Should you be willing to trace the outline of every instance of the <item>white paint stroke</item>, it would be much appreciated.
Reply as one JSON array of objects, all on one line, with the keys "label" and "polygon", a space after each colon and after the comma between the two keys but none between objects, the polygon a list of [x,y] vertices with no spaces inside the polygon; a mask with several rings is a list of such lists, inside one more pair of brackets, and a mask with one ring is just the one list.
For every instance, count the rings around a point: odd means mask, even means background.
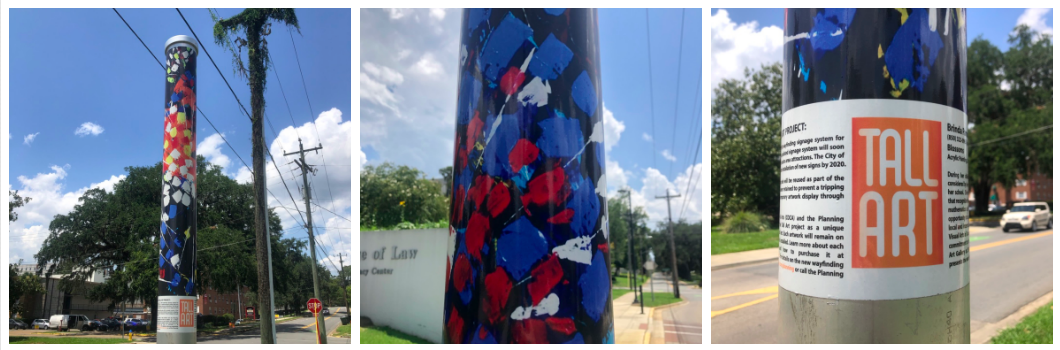
[{"label": "white paint stroke", "polygon": [[808,38],[810,34],[806,33],[801,33],[791,36],[786,36],[784,37],[785,43],[795,40],[799,39]]},{"label": "white paint stroke", "polygon": [[548,96],[551,92],[551,87],[547,81],[543,82],[540,77],[535,77],[519,92],[518,99],[524,106],[528,103],[534,103],[538,107],[546,106],[548,102]]},{"label": "white paint stroke", "polygon": [[511,315],[512,320],[524,320],[532,316],[532,314],[539,316],[546,315],[553,315],[558,312],[559,306],[559,298],[555,293],[551,293],[536,306],[532,308],[527,308],[520,306],[515,309]]},{"label": "white paint stroke", "polygon": [[932,32],[935,32],[937,28],[937,13],[936,8],[930,8],[928,9],[929,15],[929,27]]},{"label": "white paint stroke", "polygon": [[578,237],[570,239],[562,245],[556,247],[551,251],[554,253],[560,258],[584,264],[591,264],[592,257],[591,246],[591,241],[595,234],[594,235]]}]

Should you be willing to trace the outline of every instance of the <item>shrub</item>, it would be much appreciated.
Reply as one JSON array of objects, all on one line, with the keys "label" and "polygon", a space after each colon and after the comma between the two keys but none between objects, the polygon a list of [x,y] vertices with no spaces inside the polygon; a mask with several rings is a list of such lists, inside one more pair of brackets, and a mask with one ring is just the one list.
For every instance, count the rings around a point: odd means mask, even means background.
[{"label": "shrub", "polygon": [[722,225],[722,232],[729,233],[742,233],[759,232],[765,230],[768,226],[764,217],[759,214],[751,212],[740,211],[725,220]]}]

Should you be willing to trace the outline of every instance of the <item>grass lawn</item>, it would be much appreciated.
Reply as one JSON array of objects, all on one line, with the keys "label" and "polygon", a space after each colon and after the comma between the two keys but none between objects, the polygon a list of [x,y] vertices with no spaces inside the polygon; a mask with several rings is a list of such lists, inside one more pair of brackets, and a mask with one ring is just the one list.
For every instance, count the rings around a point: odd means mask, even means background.
[{"label": "grass lawn", "polygon": [[[614,287],[624,287],[628,288],[629,282],[633,277],[629,274],[618,274],[615,281],[613,284]],[[635,285],[643,284],[647,279],[647,276],[645,276],[638,274],[636,280],[640,282]]]},{"label": "grass lawn", "polygon": [[775,248],[779,247],[779,230],[775,229],[752,233],[730,234],[721,232],[720,227],[716,226],[711,228],[711,254],[722,254],[761,249],[766,248]]},{"label": "grass lawn", "polygon": [[[673,293],[665,292],[659,292],[653,293],[649,292],[645,292],[643,296],[644,307],[656,307],[676,303],[682,301],[682,299],[674,297]],[[652,299],[654,294],[654,300]]]},{"label": "grass lawn", "polygon": [[332,336],[336,337],[347,338],[351,338],[351,325],[340,325],[332,334]]},{"label": "grass lawn", "polygon": [[409,335],[385,326],[380,327],[373,327],[361,328],[360,333],[360,344],[431,344],[430,342],[415,336]]},{"label": "grass lawn", "polygon": [[1053,344],[1053,317],[1052,302],[1051,302],[1026,317],[1013,327],[1002,330],[999,334],[991,339],[991,343],[996,344]]},{"label": "grass lawn", "polygon": [[117,338],[75,337],[20,337],[12,336],[10,339],[10,344],[118,344],[131,343],[125,338]]},{"label": "grass lawn", "polygon": [[627,293],[631,292],[631,290],[627,289],[612,289],[612,298],[613,300],[618,298]]}]

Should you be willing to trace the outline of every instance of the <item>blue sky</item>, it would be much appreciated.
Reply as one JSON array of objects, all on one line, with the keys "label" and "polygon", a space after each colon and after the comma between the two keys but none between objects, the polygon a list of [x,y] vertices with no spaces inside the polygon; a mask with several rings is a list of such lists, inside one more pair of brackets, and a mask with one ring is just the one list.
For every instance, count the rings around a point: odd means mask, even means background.
[{"label": "blue sky", "polygon": [[[30,260],[47,234],[47,227],[52,215],[69,213],[80,194],[90,187],[110,188],[125,175],[124,166],[148,166],[162,160],[164,72],[112,9],[12,9],[10,13],[10,187],[35,199],[20,211],[20,220],[12,224],[11,243],[11,261]],[[294,178],[287,163],[294,158],[281,159],[282,152],[296,150],[299,136],[309,148],[323,142],[324,155],[306,155],[310,164],[329,164],[327,177],[322,168],[313,179],[314,201],[346,218],[350,218],[352,149],[350,37],[351,11],[347,9],[296,9],[302,33],[292,33],[305,78],[304,89],[291,38],[285,27],[276,25],[268,39],[275,68],[267,74],[266,114],[276,131],[265,125],[266,140],[289,186]],[[200,54],[198,69],[198,106],[247,163],[251,163],[250,122],[241,112],[233,96],[205,54]],[[159,60],[168,37],[191,33],[174,9],[118,9]],[[212,42],[212,20],[207,9],[181,9],[248,111],[250,98],[246,81],[233,74],[232,55]],[[241,182],[250,179],[250,173],[200,114],[197,138],[199,154],[224,168],[225,173]],[[338,253],[350,254],[350,222],[315,208],[314,226],[327,227],[319,238],[337,264]],[[269,189],[281,198],[270,198],[270,206],[305,207],[292,186],[298,205],[293,205],[270,163]],[[284,209],[276,209],[290,237],[306,237],[305,233]],[[236,15],[240,9],[219,9],[221,17]]]},{"label": "blue sky", "polygon": [[[780,61],[783,38],[783,9],[715,9],[710,9],[711,19],[711,43],[712,47],[711,80],[711,88],[716,87],[718,82],[725,78],[742,78],[743,67],[758,68],[760,64]],[[1053,35],[1052,9],[1035,9],[1013,8],[995,9],[969,8],[967,12],[967,35],[969,43],[980,35],[1004,52],[1008,49],[1008,35],[1019,22],[1027,24],[1033,29]]]},{"label": "blue sky", "polygon": [[[694,157],[699,134],[700,126],[702,104],[697,104],[696,90],[702,79],[702,9],[650,9],[650,29],[645,22],[645,9],[599,9],[601,73],[607,155],[607,180],[609,196],[628,184],[634,191],[634,206],[645,206],[653,225],[666,218],[666,201],[653,199],[669,190],[684,194],[690,181],[699,188],[692,195],[684,216],[688,221],[700,221],[702,184],[702,153]],[[429,177],[440,177],[437,169],[452,165],[457,79],[460,11],[452,9],[361,9],[361,29],[360,95],[361,101],[361,150],[365,164],[379,164],[386,161],[418,168]],[[647,31],[651,33],[651,66],[654,94],[654,136],[652,132],[652,111],[649,86]],[[675,221],[683,201],[676,201],[674,212]],[[678,54],[680,50],[680,83],[678,79]],[[654,153],[649,138],[656,141]]]}]

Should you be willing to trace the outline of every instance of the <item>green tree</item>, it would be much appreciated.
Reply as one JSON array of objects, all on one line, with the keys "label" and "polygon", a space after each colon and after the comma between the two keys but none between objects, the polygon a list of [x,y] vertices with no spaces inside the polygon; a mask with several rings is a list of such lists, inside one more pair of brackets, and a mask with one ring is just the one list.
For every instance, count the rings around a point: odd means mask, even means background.
[{"label": "green tree", "polygon": [[21,259],[19,264],[9,264],[9,318],[24,311],[23,306],[20,302],[23,296],[42,293],[45,291],[40,277],[37,276],[32,273],[19,273],[16,268],[21,263]]},{"label": "green tree", "polygon": [[419,224],[444,220],[448,217],[447,199],[442,193],[438,183],[427,179],[422,171],[402,165],[396,166],[388,162],[377,166],[367,165],[362,170],[360,178],[361,227],[389,227],[405,222]]},{"label": "green tree", "polygon": [[[608,235],[611,245],[611,264],[617,268],[612,268],[613,277],[618,275],[618,267],[631,269],[629,262],[630,213],[627,198],[622,194],[608,199]],[[636,207],[633,213],[633,220],[637,235],[634,241],[634,248],[636,256],[637,268],[645,262],[647,251],[649,246],[648,237],[650,230],[647,226],[648,217],[643,207]]]},{"label": "green tree", "polygon": [[453,166],[448,166],[443,168],[439,169],[439,173],[443,176],[443,182],[442,189],[445,196],[449,196],[452,184],[453,178]]},{"label": "green tree", "polygon": [[18,191],[9,191],[9,221],[12,222],[17,221],[18,215],[14,210],[22,206],[31,201],[32,198],[26,197],[22,197],[18,195]]},{"label": "green tree", "polygon": [[[677,271],[680,278],[688,280],[692,278],[691,273],[693,271],[703,276],[702,236],[703,231],[702,222],[690,223],[682,220],[673,224],[674,242],[676,249]],[[659,269],[665,268],[673,271],[670,254],[670,250],[666,222],[661,222],[658,231],[651,237],[652,250],[655,254],[655,260]]]},{"label": "green tree", "polygon": [[[975,39],[969,47],[968,71],[969,157],[969,178],[976,200],[976,212],[986,213],[995,182],[1011,188],[1020,173],[1027,175],[1039,171],[1051,177],[1052,171],[1052,131],[1042,127],[1052,125],[1052,42],[1049,35],[1040,35],[1025,25],[1018,25],[1009,37],[1010,49],[1003,54],[994,46],[982,38]],[[1001,88],[1006,83],[1008,88]]]},{"label": "green tree", "polygon": [[715,90],[712,102],[711,153],[711,210],[720,217],[742,210],[755,211],[770,216],[775,224],[779,219],[780,155],[781,95],[782,84],[781,63],[764,65],[757,71],[745,70],[745,80],[724,79]]}]

